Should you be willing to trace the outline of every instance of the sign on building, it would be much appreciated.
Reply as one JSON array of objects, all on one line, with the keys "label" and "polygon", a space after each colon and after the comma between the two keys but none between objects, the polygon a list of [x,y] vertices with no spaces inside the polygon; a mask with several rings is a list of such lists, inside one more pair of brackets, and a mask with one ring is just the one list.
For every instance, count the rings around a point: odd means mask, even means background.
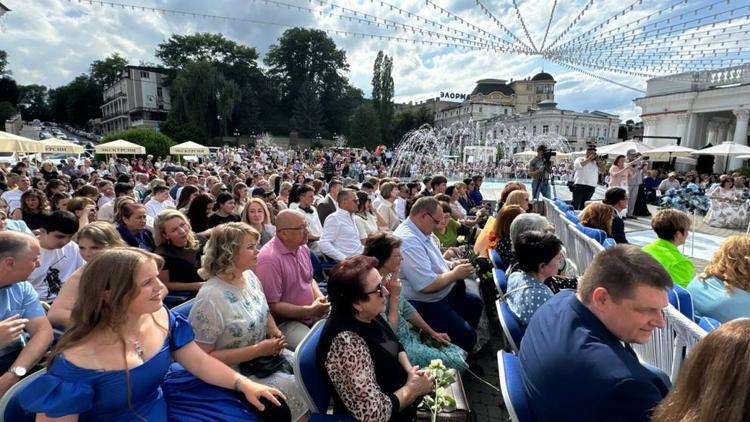
[{"label": "sign on building", "polygon": [[469,99],[470,95],[469,94],[465,94],[448,92],[440,92],[440,98],[465,100]]}]

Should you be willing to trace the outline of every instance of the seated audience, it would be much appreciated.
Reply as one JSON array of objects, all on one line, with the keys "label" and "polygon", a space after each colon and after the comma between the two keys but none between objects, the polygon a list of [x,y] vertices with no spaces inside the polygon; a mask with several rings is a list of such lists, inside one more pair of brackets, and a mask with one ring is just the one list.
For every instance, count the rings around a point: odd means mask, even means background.
[{"label": "seated audience", "polygon": [[40,228],[45,217],[49,211],[48,208],[48,201],[46,196],[43,192],[36,189],[29,189],[21,195],[21,203],[20,208],[23,220],[31,230],[36,230]]},{"label": "seated audience", "polygon": [[13,231],[29,234],[32,234],[32,232],[23,220],[15,220],[11,218],[8,204],[6,200],[0,197],[0,210],[5,216],[5,221],[4,230]]},{"label": "seated audience", "polygon": [[211,195],[204,193],[200,193],[191,201],[186,214],[191,224],[194,234],[203,233],[209,230],[208,220],[213,211],[214,199]]},{"label": "seated audience", "polygon": [[[419,313],[401,294],[401,282],[399,278],[400,267],[402,259],[400,250],[401,240],[391,234],[380,232],[368,237],[365,246],[365,250],[363,254],[377,259],[378,263],[376,267],[389,293],[385,314],[411,362],[420,367],[428,367],[432,359],[443,359],[446,366],[454,368],[462,373],[466,367],[465,359],[468,353],[452,343],[449,334],[437,332],[425,322]],[[438,343],[435,346],[428,344],[422,339],[420,333]]]},{"label": "seated audience", "polygon": [[251,226],[260,234],[260,238],[258,246],[259,249],[263,247],[266,243],[272,239],[276,232],[276,228],[271,223],[271,217],[266,203],[261,198],[250,198],[247,203],[241,217],[241,221]]},{"label": "seated audience", "polygon": [[373,210],[372,203],[369,196],[363,191],[358,192],[355,192],[358,203],[358,207],[357,211],[353,216],[355,224],[357,228],[359,240],[364,244],[365,240],[369,235],[378,231],[379,227],[378,221],[383,219]]},{"label": "seated audience", "polygon": [[145,204],[148,215],[155,219],[158,214],[163,210],[175,207],[169,195],[169,187],[165,185],[157,185],[154,186],[150,200]]},{"label": "seated audience", "polygon": [[334,414],[350,415],[357,420],[378,422],[415,420],[416,408],[422,396],[432,391],[432,380],[416,366],[412,366],[403,347],[382,314],[385,310],[388,292],[376,268],[377,260],[371,257],[359,256],[343,260],[332,271],[328,285],[329,298],[332,305],[331,313],[320,336],[316,356],[318,367],[324,368],[328,383],[332,386]]},{"label": "seated audience", "polygon": [[[97,214],[97,220],[111,222],[115,222],[115,217],[114,219],[115,211],[116,201],[108,201],[104,204],[99,206]],[[115,198],[128,197],[135,199],[135,196],[133,188],[129,183],[118,183],[114,185]]]},{"label": "seated audience", "polygon": [[277,217],[277,227],[276,236],[260,250],[258,257],[257,275],[261,282],[271,312],[286,340],[289,349],[293,351],[309,331],[309,327],[320,319],[327,316],[330,306],[313,278],[313,268],[307,243],[307,225],[306,218],[301,211],[288,209],[281,211]]},{"label": "seated audience", "polygon": [[720,421],[727,422],[742,422],[750,420],[750,402],[745,392],[750,381],[750,371],[748,355],[750,348],[750,320],[743,318],[723,324],[700,341],[690,352],[681,369],[675,385],[668,395],[654,411],[652,422]]},{"label": "seated audience", "polygon": [[404,297],[409,300],[427,323],[437,331],[447,333],[454,343],[463,349],[470,352],[477,340],[476,330],[483,308],[481,298],[466,289],[465,279],[472,275],[473,267],[471,263],[460,261],[449,263],[443,258],[440,248],[432,234],[436,226],[443,218],[443,211],[437,200],[431,197],[422,197],[415,202],[410,211],[408,217],[393,234],[402,239],[401,253],[404,259],[401,268]]},{"label": "seated audience", "polygon": [[329,183],[328,192],[325,197],[316,204],[317,211],[320,218],[321,224],[325,224],[327,217],[337,211],[339,207],[337,200],[339,192],[343,189],[343,184],[341,180],[337,179],[331,179]]},{"label": "seated audience", "polygon": [[186,185],[180,188],[180,193],[179,197],[177,201],[176,209],[177,209],[184,213],[187,213],[191,203],[200,193],[199,189],[193,185]]},{"label": "seated audience", "polygon": [[50,205],[51,211],[63,210],[67,209],[68,204],[72,197],[69,193],[65,192],[56,192],[50,199]]},{"label": "seated audience", "polygon": [[[95,255],[106,249],[126,246],[115,227],[110,222],[98,221],[87,225],[80,228],[73,239],[77,244],[81,258],[86,262],[90,261]],[[71,313],[79,296],[80,277],[85,267],[85,264],[76,270],[63,284],[59,293],[49,310],[48,317],[51,324],[55,327],[64,328],[69,325]]]},{"label": "seated audience", "polygon": [[39,242],[27,234],[4,231],[0,231],[0,324],[3,328],[0,341],[0,396],[31,371],[48,350],[53,338],[52,328],[39,301],[39,296],[30,283],[26,281],[34,268],[39,264],[40,254]]},{"label": "seated audience", "polygon": [[79,223],[79,227],[83,227],[93,221],[96,221],[96,202],[86,197],[74,197],[69,200],[65,209],[75,215]]},{"label": "seated audience", "polygon": [[664,266],[673,282],[685,288],[694,276],[694,266],[691,260],[683,255],[678,248],[686,242],[692,223],[688,214],[675,209],[664,209],[656,213],[651,220],[652,229],[656,232],[658,239],[642,248]]},{"label": "seated audience", "polygon": [[[524,214],[524,210],[519,205],[508,205],[503,207],[495,220],[495,224],[489,238],[490,242],[489,247],[497,250],[501,258],[504,269],[508,267],[510,263],[515,261],[515,256],[513,250],[510,234],[510,228],[512,223],[519,215]],[[487,251],[482,256],[488,257],[489,255]]]},{"label": "seated audience", "polygon": [[628,206],[628,199],[626,190],[618,187],[614,187],[609,189],[605,192],[605,196],[603,203],[614,208],[615,212],[614,211],[611,227],[611,236],[618,244],[627,244],[628,242],[626,238],[624,222],[621,216]]},{"label": "seated audience", "polygon": [[45,217],[39,230],[38,240],[41,247],[40,263],[28,277],[28,281],[33,285],[45,307],[55,300],[64,282],[80,267],[84,264],[79,252],[79,246],[71,240],[78,230],[78,221],[72,213],[65,211],[55,211]]},{"label": "seated audience", "polygon": [[239,222],[240,218],[234,213],[236,206],[234,198],[231,193],[225,191],[218,194],[214,205],[214,211],[208,219],[208,228],[213,228],[221,224],[232,222]]},{"label": "seated audience", "polygon": [[192,298],[203,285],[203,280],[198,274],[200,244],[193,233],[187,217],[179,211],[174,209],[165,209],[157,215],[154,225],[154,239],[156,247],[154,253],[163,258],[164,264],[159,273],[159,278],[168,289],[169,293]]},{"label": "seated audience", "polygon": [[657,189],[663,194],[670,189],[680,189],[681,185],[679,180],[675,177],[678,175],[674,172],[670,172],[667,178],[661,181]]},{"label": "seated audience", "polygon": [[[156,255],[134,248],[118,248],[101,252],[88,263],[81,276],[80,287],[89,300],[79,302],[73,310],[70,327],[60,339],[52,353],[47,373],[34,381],[28,388],[35,393],[19,397],[25,412],[37,413],[38,420],[52,420],[59,418],[84,421],[103,420],[146,420],[151,421],[186,420],[185,415],[207,414],[216,416],[217,420],[238,421],[252,416],[253,409],[247,405],[229,389],[239,392],[256,408],[272,411],[281,404],[276,397],[283,397],[279,391],[249,380],[202,351],[193,341],[193,332],[185,319],[168,311],[160,301],[164,288],[157,276],[161,259]],[[169,369],[173,359],[204,382],[189,379],[189,372],[177,379]]]},{"label": "seated audience", "polygon": [[601,202],[590,202],[583,210],[578,217],[581,225],[585,227],[601,230],[606,233],[607,237],[611,237],[613,220],[615,213],[614,208]]},{"label": "seated audience", "polygon": [[690,282],[687,288],[692,297],[696,316],[701,317],[705,316],[724,322],[737,318],[750,317],[750,253],[750,235],[736,235],[727,238],[715,253],[710,263],[705,267],[704,271]]},{"label": "seated audience", "polygon": [[516,205],[520,206],[523,210],[528,212],[530,207],[529,204],[529,194],[526,190],[515,190],[510,192],[503,206],[510,205]]},{"label": "seated audience", "polygon": [[146,228],[147,222],[147,215],[145,207],[141,204],[133,202],[124,202],[115,213],[117,225],[117,229],[121,236],[128,246],[134,247],[146,250],[150,252],[155,249],[155,244],[152,233]]},{"label": "seated audience", "polygon": [[505,297],[510,309],[520,322],[522,326],[526,327],[537,309],[553,296],[554,292],[544,284],[549,277],[557,275],[560,266],[560,262],[563,258],[561,254],[562,242],[553,234],[534,231],[528,231],[521,234],[518,240],[513,246],[517,257],[519,272],[514,272],[509,276],[507,290]]},{"label": "seated audience", "polygon": [[635,246],[618,245],[598,253],[579,282],[578,292],[566,291],[556,294],[538,309],[525,331],[519,355],[523,385],[528,395],[529,403],[536,420],[545,421],[648,421],[652,410],[667,395],[668,387],[661,377],[641,364],[628,343],[644,344],[648,342],[654,329],[664,326],[663,308],[668,305],[667,291],[672,285],[670,277],[659,263]]},{"label": "seated audience", "polygon": [[307,222],[308,246],[315,254],[319,254],[318,240],[322,234],[323,227],[316,209],[313,205],[314,197],[314,189],[307,185],[296,185],[291,194],[289,208],[293,210],[298,209],[302,211]]},{"label": "seated audience", "polygon": [[363,250],[363,246],[353,215],[357,210],[359,205],[355,191],[350,189],[342,189],[338,192],[337,199],[338,209],[327,217],[323,226],[323,231],[319,243],[319,247],[322,253],[337,262],[349,257],[361,254]]},{"label": "seated audience", "polygon": [[[435,227],[433,233],[439,240],[441,248],[446,248],[456,246],[460,243],[465,244],[471,242],[472,229],[468,228],[457,221],[452,217],[451,211],[451,207],[448,202],[441,201],[440,206],[443,211],[443,217],[439,223]],[[464,242],[459,242],[459,236],[464,236]]]},{"label": "seated audience", "polygon": [[238,369],[252,380],[262,380],[266,384],[279,389],[285,396],[295,421],[304,416],[307,410],[291,369],[292,352],[285,350],[286,340],[270,313],[261,283],[253,272],[257,263],[259,233],[245,223],[227,223],[214,228],[206,245],[199,274],[207,280],[199,291],[189,315],[190,323],[195,332],[195,339],[200,348],[224,363]]},{"label": "seated audience", "polygon": [[391,182],[387,182],[380,185],[380,194],[381,200],[376,210],[383,224],[380,226],[389,231],[395,230],[399,225],[401,220],[398,215],[395,208],[395,202],[398,197],[400,192],[395,183]]}]

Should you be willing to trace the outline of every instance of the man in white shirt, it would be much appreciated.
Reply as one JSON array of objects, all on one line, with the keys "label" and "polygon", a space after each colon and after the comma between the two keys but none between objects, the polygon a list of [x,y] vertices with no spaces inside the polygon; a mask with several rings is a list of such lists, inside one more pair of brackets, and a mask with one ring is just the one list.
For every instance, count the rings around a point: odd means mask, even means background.
[{"label": "man in white shirt", "polygon": [[676,177],[676,172],[671,172],[668,174],[668,178],[663,180],[658,187],[658,190],[663,194],[670,189],[679,189],[681,186],[680,181]]},{"label": "man in white shirt", "polygon": [[79,226],[78,221],[74,214],[67,211],[55,211],[43,219],[38,240],[41,248],[40,265],[31,274],[28,279],[39,295],[39,299],[43,304],[49,304],[57,297],[62,285],[84,262],[80,255],[78,245],[70,240],[78,230]]},{"label": "man in white shirt", "polygon": [[597,161],[596,146],[589,146],[584,157],[579,157],[574,160],[574,176],[573,181],[574,183],[573,198],[572,204],[575,210],[582,210],[586,202],[590,200],[594,193],[598,180],[599,173]]},{"label": "man in white shirt", "polygon": [[151,199],[145,204],[146,210],[148,215],[154,218],[163,210],[175,207],[169,195],[169,187],[165,185],[155,185],[152,191]]},{"label": "man in white shirt", "polygon": [[361,254],[364,249],[363,245],[359,238],[359,234],[353,218],[353,213],[358,209],[358,203],[355,191],[348,189],[342,189],[337,195],[338,209],[327,217],[323,226],[323,232],[319,241],[319,247],[321,252],[330,258],[340,261],[349,257]]},{"label": "man in white shirt", "polygon": [[[97,213],[97,220],[102,221],[114,222],[114,217],[115,209],[114,211],[115,200],[109,201],[100,207]],[[115,184],[115,192],[116,198],[123,196],[127,196],[131,197],[135,199],[134,191],[132,187],[127,183],[118,182],[120,183]]]},{"label": "man in white shirt", "polygon": [[9,207],[8,212],[8,218],[12,215],[15,210],[21,207],[21,203],[20,199],[23,193],[29,190],[30,186],[30,181],[29,177],[17,175],[11,173],[11,174],[8,178],[8,183],[9,187],[15,184],[18,188],[9,190],[3,193],[1,197],[7,202]]},{"label": "man in white shirt", "polygon": [[111,181],[107,180],[103,180],[98,183],[97,187],[99,191],[100,196],[96,205],[100,208],[106,203],[111,201],[115,199],[114,185]]}]

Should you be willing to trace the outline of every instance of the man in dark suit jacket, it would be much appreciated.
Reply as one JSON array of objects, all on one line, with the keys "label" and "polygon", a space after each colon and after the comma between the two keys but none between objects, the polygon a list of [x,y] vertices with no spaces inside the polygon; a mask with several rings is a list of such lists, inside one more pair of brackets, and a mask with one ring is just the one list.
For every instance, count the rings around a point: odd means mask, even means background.
[{"label": "man in dark suit jacket", "polygon": [[323,225],[327,216],[335,212],[338,208],[335,199],[338,193],[343,187],[343,183],[337,179],[332,179],[329,183],[328,193],[325,198],[316,205],[317,213]]},{"label": "man in dark suit jacket", "polygon": [[608,189],[605,193],[605,197],[602,203],[612,206],[617,212],[614,216],[612,224],[612,238],[619,244],[625,244],[629,243],[626,238],[624,222],[619,213],[626,209],[628,205],[628,201],[627,192],[623,189],[618,187],[614,187]]},{"label": "man in dark suit jacket", "polygon": [[649,341],[653,330],[664,325],[662,309],[668,305],[667,289],[673,285],[671,279],[659,263],[635,246],[617,245],[598,254],[579,282],[577,293],[572,291],[561,292],[545,303],[532,318],[523,338],[519,354],[523,381],[534,414],[539,421],[608,421],[648,421],[652,410],[668,393],[668,382],[639,362],[629,343],[643,344]]}]

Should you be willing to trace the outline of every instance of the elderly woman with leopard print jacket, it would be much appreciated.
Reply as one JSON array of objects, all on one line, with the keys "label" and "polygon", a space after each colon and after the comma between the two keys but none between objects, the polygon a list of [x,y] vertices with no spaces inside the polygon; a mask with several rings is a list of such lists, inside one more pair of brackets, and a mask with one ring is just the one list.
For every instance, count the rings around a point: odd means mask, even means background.
[{"label": "elderly woman with leopard print jacket", "polygon": [[416,405],[421,397],[432,390],[432,382],[426,373],[411,364],[402,346],[383,315],[388,291],[376,269],[377,259],[364,256],[356,256],[342,261],[333,269],[328,284],[328,293],[332,308],[330,316],[322,332],[317,351],[318,366],[325,368],[328,380],[334,392],[334,414],[350,415],[357,420],[377,422],[414,420],[416,413]]}]

